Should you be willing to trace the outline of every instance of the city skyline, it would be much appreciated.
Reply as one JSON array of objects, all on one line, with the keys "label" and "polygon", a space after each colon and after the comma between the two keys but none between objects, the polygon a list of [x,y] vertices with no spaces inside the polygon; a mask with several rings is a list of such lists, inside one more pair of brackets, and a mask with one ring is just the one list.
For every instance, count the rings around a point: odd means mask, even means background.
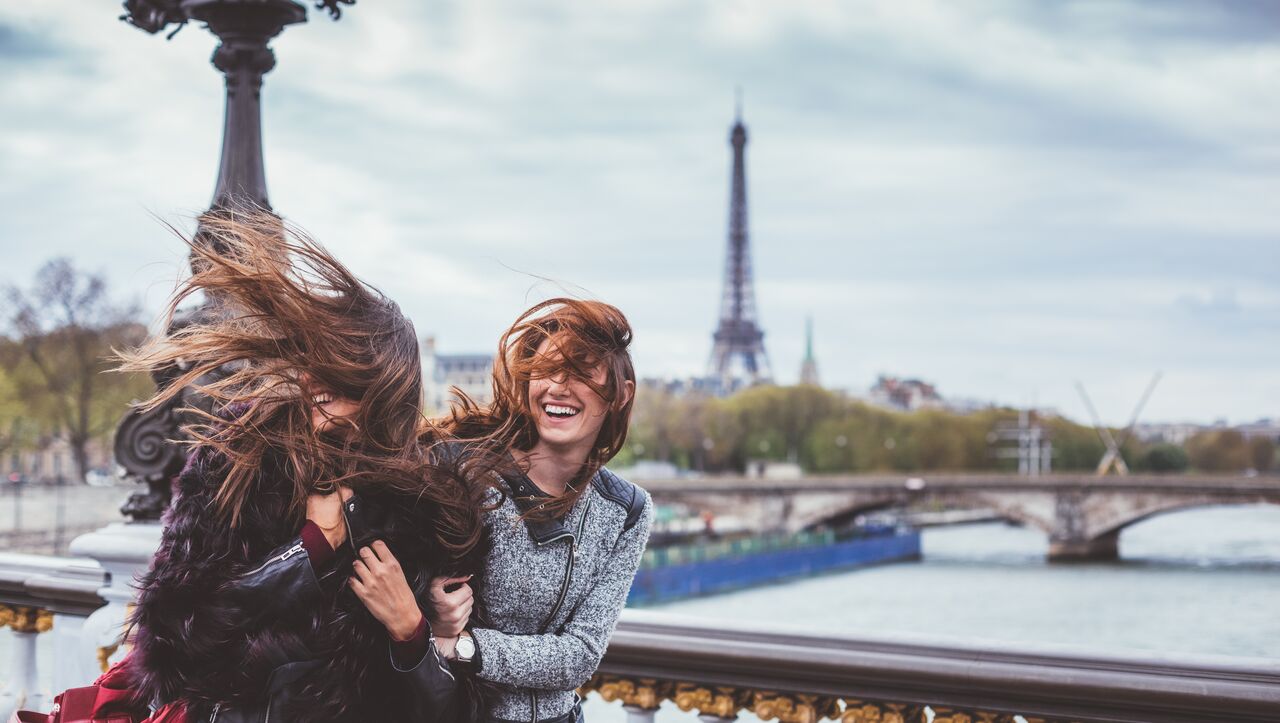
[{"label": "city skyline", "polygon": [[[750,206],[757,292],[776,378],[794,383],[804,352],[804,318],[815,317],[815,357],[829,387],[866,389],[880,373],[928,379],[947,395],[1053,407],[1084,422],[1073,382],[1083,380],[1108,424],[1122,424],[1153,371],[1166,373],[1143,419],[1246,422],[1280,413],[1280,292],[1275,282],[1277,219],[1268,200],[1280,178],[1278,102],[1265,92],[1280,71],[1273,11],[1200,3],[1036,6],[904,2],[855,14],[819,3],[583,4],[559,11],[385,2],[367,5],[335,24],[313,11],[309,28],[280,37],[263,93],[268,182],[274,206],[403,305],[419,328],[451,352],[488,351],[521,308],[564,289],[622,306],[637,327],[636,357],[641,376],[695,376],[706,366],[721,280],[730,181],[724,130],[732,123],[733,86],[744,85],[750,137]],[[0,59],[17,70],[0,80],[10,107],[0,148],[5,283],[23,283],[49,256],[68,255],[84,269],[105,271],[118,292],[136,291],[155,312],[184,263],[184,251],[148,213],[179,221],[207,205],[213,188],[221,114],[221,82],[207,61],[212,39],[189,28],[167,43],[115,22],[118,8],[62,2],[0,9]]]}]

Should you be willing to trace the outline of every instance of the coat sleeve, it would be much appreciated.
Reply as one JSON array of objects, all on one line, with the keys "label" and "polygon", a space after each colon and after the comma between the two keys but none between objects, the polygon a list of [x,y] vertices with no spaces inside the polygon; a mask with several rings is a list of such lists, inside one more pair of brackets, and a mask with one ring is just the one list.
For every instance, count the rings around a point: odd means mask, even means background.
[{"label": "coat sleeve", "polygon": [[393,669],[408,699],[413,720],[434,721],[438,723],[452,723],[461,719],[462,706],[462,695],[458,679],[437,647],[424,614],[424,626],[421,633],[425,638],[425,644],[418,648],[420,654],[415,660],[405,660],[403,651],[394,649],[394,643],[388,651]]},{"label": "coat sleeve", "polygon": [[651,500],[647,498],[641,516],[633,527],[621,535],[615,545],[608,565],[573,615],[558,634],[519,635],[483,628],[471,630],[476,643],[479,660],[478,677],[492,682],[514,686],[556,690],[571,690],[585,684],[598,667],[625,603],[648,539],[653,513]]}]

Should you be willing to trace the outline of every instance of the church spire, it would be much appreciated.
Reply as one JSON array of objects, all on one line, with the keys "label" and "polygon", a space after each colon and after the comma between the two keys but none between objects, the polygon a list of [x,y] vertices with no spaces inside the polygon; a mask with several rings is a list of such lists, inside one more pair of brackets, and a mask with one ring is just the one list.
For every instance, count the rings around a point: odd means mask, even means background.
[{"label": "church spire", "polygon": [[805,385],[820,386],[818,371],[813,349],[813,331],[812,316],[806,318],[806,350],[800,373],[800,384]]}]

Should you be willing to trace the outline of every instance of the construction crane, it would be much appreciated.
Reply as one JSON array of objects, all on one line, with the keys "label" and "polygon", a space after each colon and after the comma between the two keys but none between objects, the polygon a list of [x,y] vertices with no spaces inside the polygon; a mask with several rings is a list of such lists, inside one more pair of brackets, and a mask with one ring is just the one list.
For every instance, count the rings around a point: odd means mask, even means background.
[{"label": "construction crane", "polygon": [[1129,470],[1121,454],[1121,449],[1131,436],[1141,413],[1162,376],[1161,372],[1156,371],[1135,408],[1128,424],[1122,432],[1118,442],[1110,429],[1103,424],[1082,383],[1077,380],[1076,387],[1093,421],[1094,427],[1104,445],[1106,450],[1096,469],[1096,476],[1106,476],[1113,471],[1120,476],[1129,475]]}]

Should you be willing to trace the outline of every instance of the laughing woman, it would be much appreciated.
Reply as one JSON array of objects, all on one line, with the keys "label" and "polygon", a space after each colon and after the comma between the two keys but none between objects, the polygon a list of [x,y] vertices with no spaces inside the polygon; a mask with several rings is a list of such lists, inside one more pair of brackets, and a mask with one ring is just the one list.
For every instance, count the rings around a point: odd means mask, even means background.
[{"label": "laughing woman", "polygon": [[178,369],[148,404],[154,409],[193,385],[214,405],[215,412],[192,411],[188,432],[195,441],[187,468],[177,481],[160,549],[142,582],[134,615],[135,645],[122,670],[142,709],[164,707],[189,723],[267,721],[455,721],[464,716],[459,684],[445,661],[453,641],[434,639],[423,615],[432,578],[478,571],[483,558],[480,501],[448,468],[427,466],[418,438],[422,381],[415,330],[396,305],[356,278],[319,246],[267,215],[219,214],[201,219],[201,235],[190,243],[195,271],[170,306],[200,291],[216,304],[217,311],[125,355],[125,369]]},{"label": "laughing woman", "polygon": [[[487,721],[575,723],[583,718],[575,690],[595,673],[624,604],[648,539],[653,506],[647,493],[604,468],[625,442],[635,390],[635,376],[628,348],[632,334],[625,316],[615,307],[597,302],[553,298],[525,312],[502,338],[493,377],[494,403],[480,408],[463,398],[446,425],[455,436],[466,441],[469,454],[499,457],[501,502],[486,514],[492,545],[476,595],[486,611],[485,625],[471,628],[457,645],[457,659],[495,691],[488,696]],[[432,618],[448,624],[469,612],[472,601],[432,595]]]}]

